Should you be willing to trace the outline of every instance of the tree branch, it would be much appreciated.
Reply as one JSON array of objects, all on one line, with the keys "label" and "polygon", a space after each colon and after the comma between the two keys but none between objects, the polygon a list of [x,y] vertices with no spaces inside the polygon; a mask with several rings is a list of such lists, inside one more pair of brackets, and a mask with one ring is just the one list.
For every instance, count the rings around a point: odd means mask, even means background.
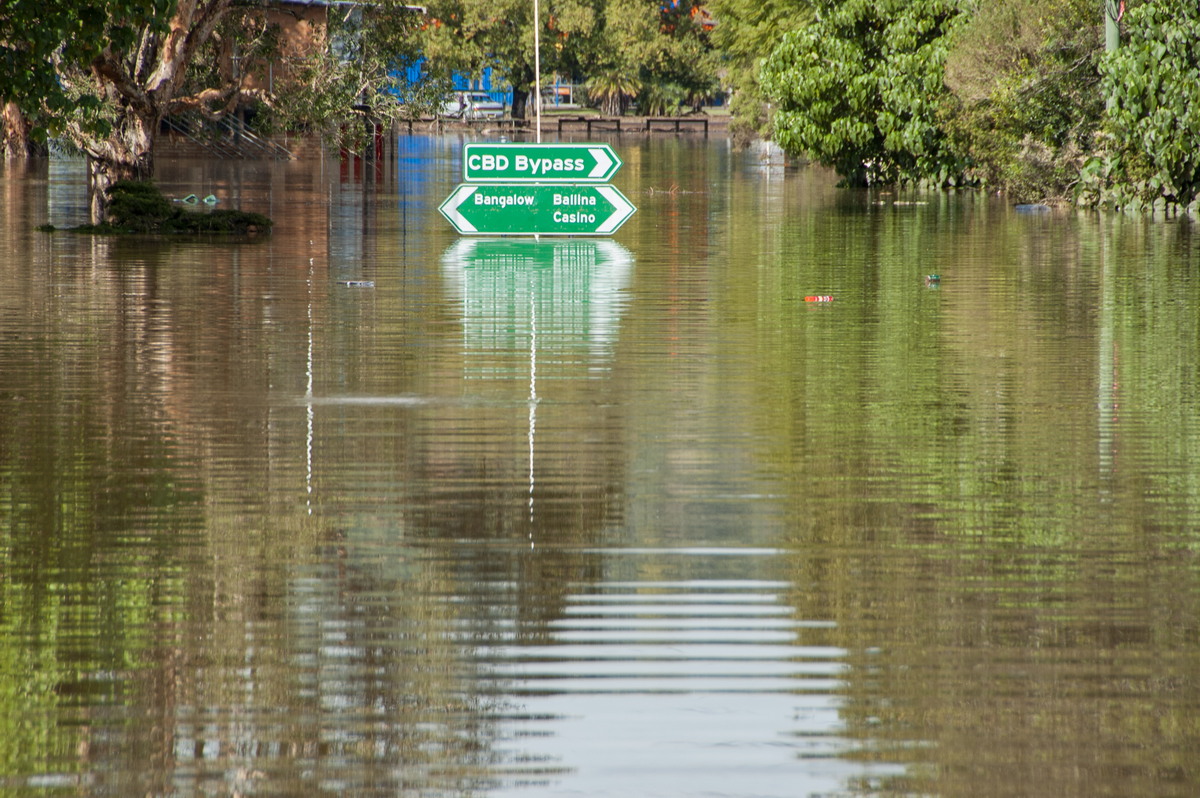
[{"label": "tree branch", "polygon": [[145,91],[123,67],[119,61],[108,47],[103,52],[91,62],[92,73],[102,82],[110,84],[117,93],[140,111],[151,111],[151,104]]},{"label": "tree branch", "polygon": [[[234,110],[240,102],[258,101],[269,107],[273,106],[273,99],[270,94],[260,89],[240,88],[235,87],[230,89],[218,89],[210,88],[187,96],[172,99],[165,107],[166,113],[175,113],[187,111],[195,111],[210,119],[218,119]],[[220,107],[214,108],[213,103],[220,103]]]},{"label": "tree branch", "polygon": [[231,0],[180,0],[176,12],[169,25],[169,31],[161,44],[158,65],[146,82],[148,92],[161,93],[168,103],[174,91],[184,79],[183,66],[208,39],[231,5]]}]

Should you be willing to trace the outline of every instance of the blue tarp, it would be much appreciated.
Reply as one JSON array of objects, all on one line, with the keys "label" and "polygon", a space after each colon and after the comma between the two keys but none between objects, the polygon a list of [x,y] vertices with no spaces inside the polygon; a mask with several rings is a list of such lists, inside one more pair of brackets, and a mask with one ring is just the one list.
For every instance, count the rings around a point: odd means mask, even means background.
[{"label": "blue tarp", "polygon": [[[512,100],[512,94],[511,89],[497,89],[493,83],[493,69],[489,67],[484,69],[480,78],[473,78],[467,74],[455,73],[451,78],[454,92],[467,91],[484,91],[495,101],[511,106]],[[424,64],[423,59],[405,69],[405,79],[410,83],[415,83],[420,80],[424,72]]]}]

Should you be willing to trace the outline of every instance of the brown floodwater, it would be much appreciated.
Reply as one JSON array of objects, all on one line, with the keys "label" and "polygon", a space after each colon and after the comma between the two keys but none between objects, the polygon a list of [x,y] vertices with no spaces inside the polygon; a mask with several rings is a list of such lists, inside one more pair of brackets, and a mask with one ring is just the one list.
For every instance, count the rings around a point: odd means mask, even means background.
[{"label": "brown floodwater", "polygon": [[205,197],[272,216],[274,232],[246,240],[94,237],[35,229],[85,221],[83,164],[67,158],[0,168],[0,783],[4,795],[687,796],[1191,797],[1200,794],[1200,237],[1193,222],[1068,211],[1025,212],[987,195],[840,190],[828,173],[733,150],[720,139],[611,137],[625,165],[612,181],[640,209],[611,239],[461,239],[437,210],[459,180],[463,138],[403,135],[379,162],[160,160],[157,181],[171,198]]}]

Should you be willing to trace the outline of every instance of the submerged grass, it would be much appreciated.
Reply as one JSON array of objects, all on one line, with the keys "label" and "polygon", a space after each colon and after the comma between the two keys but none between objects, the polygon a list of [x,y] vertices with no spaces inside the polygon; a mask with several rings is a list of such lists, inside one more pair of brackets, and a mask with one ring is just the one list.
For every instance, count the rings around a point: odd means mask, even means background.
[{"label": "submerged grass", "polygon": [[[73,232],[105,234],[250,234],[269,231],[273,220],[262,214],[237,210],[192,211],[174,204],[150,181],[119,181],[108,188],[110,221],[99,225],[87,225],[71,228]],[[50,224],[38,229],[49,232],[56,229]]]}]

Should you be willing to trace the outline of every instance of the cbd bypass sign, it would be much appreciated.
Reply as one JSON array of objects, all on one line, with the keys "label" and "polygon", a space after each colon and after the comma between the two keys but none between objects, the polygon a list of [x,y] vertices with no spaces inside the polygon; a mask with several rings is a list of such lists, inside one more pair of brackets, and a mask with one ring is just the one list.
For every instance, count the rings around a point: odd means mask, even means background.
[{"label": "cbd bypass sign", "polygon": [[611,147],[604,144],[490,144],[466,144],[464,148],[464,181],[468,183],[499,182],[554,182],[603,183],[608,181],[623,164]]},{"label": "cbd bypass sign", "polygon": [[637,209],[612,185],[601,185],[613,176],[623,163],[607,144],[483,144],[465,144],[463,163],[464,180],[440,206],[440,211],[462,235],[542,236],[611,236]]}]

